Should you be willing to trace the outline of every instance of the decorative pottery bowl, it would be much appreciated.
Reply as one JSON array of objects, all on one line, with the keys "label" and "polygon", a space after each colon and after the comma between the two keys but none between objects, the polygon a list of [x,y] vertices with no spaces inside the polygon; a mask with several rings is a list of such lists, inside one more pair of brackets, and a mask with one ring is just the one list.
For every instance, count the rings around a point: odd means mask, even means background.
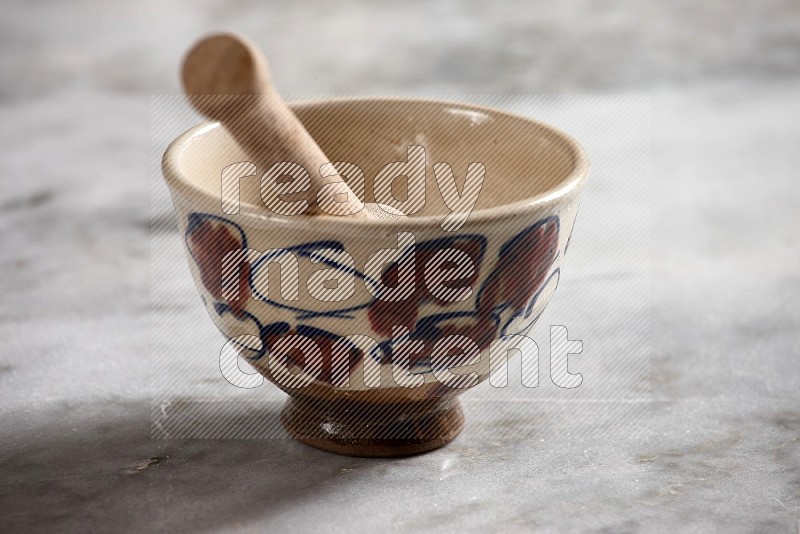
[{"label": "decorative pottery bowl", "polygon": [[[514,353],[548,303],[558,283],[588,169],[588,161],[576,141],[546,124],[497,110],[457,103],[411,99],[346,99],[292,104],[292,109],[340,172],[348,161],[362,170],[365,202],[375,202],[374,178],[388,163],[410,161],[409,145],[425,147],[424,207],[406,219],[354,219],[339,217],[281,216],[265,208],[258,175],[241,178],[238,210],[221,201],[221,171],[230,165],[248,159],[220,125],[211,122],[192,128],[173,142],[163,157],[163,173],[171,193],[192,276],[212,320],[256,370],[291,395],[281,414],[284,427],[299,441],[336,453],[360,456],[406,455],[437,448],[454,439],[464,426],[458,394],[488,377],[494,362]],[[469,163],[483,163],[484,177],[475,208],[455,222],[444,223],[455,201],[447,191],[443,162],[448,163],[462,193]],[[397,203],[422,194],[407,175],[391,183]],[[253,253],[233,271],[233,290],[223,271],[223,260],[246,249]],[[366,272],[369,258],[383,255],[392,259],[373,273]],[[412,289],[383,298],[392,287],[399,288],[402,283],[413,282]]]}]

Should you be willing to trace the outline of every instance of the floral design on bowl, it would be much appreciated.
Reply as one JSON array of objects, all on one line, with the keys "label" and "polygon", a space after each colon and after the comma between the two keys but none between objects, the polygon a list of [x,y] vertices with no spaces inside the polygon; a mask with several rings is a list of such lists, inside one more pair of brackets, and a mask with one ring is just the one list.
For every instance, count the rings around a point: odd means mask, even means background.
[{"label": "floral design on bowl", "polygon": [[[431,160],[448,162],[457,176],[472,161],[482,161],[488,173],[476,207],[460,228],[446,232],[441,223],[448,209],[437,196],[436,181],[427,184],[425,209],[409,219],[354,220],[332,217],[282,217],[269,213],[260,201],[258,181],[241,180],[241,211],[236,214],[222,213],[218,175],[223,167],[247,158],[218,124],[204,124],[183,134],[167,149],[162,166],[170,189],[195,283],[216,326],[231,340],[250,335],[257,343],[240,345],[240,352],[262,374],[291,395],[282,416],[286,429],[301,441],[336,453],[372,456],[408,454],[436,448],[453,439],[463,427],[463,415],[456,396],[465,389],[440,383],[431,354],[438,341],[460,335],[475,342],[479,359],[457,369],[475,375],[478,383],[489,375],[488,358],[496,340],[512,340],[528,333],[547,305],[560,280],[566,248],[570,241],[581,193],[588,174],[588,164],[580,146],[563,133],[531,119],[496,110],[447,102],[407,99],[350,99],[294,104],[296,114],[332,161],[358,162],[368,178],[386,163],[404,159],[408,144],[423,144]],[[251,250],[283,250],[297,257],[297,278],[304,281],[320,270],[357,279],[352,295],[344,301],[321,301],[303,293],[296,299],[277,298],[259,287],[269,268],[269,257],[242,263],[236,272],[236,298],[224,299],[221,262],[230,251]],[[434,255],[448,249],[457,250],[475,266],[470,274],[450,283],[447,289],[470,291],[464,300],[444,301],[423,283],[425,266]],[[400,250],[396,262],[387,264],[375,281],[363,269],[374,251],[398,246],[400,233],[413,233],[413,245]],[[413,267],[414,289],[403,301],[387,303],[373,288],[393,285],[404,262]],[[311,340],[322,355],[322,367],[309,375],[303,351],[277,351],[283,341],[301,336]],[[418,342],[422,348],[409,357],[408,375],[417,378],[413,387],[398,382],[392,371],[397,346],[405,342]],[[269,363],[276,357],[300,376],[312,379],[302,387],[289,386],[277,379]],[[336,350],[345,351],[345,370],[333,356]],[[353,336],[370,337],[375,345],[358,345]],[[378,385],[366,380],[368,373],[377,373]],[[350,263],[337,259],[344,251],[354,260]]]}]

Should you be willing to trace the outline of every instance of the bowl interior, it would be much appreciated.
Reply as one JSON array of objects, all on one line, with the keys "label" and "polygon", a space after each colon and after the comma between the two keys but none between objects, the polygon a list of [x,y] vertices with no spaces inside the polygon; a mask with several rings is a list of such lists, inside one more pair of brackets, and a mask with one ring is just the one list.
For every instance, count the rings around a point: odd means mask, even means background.
[{"label": "bowl interior", "polygon": [[[433,168],[434,163],[445,162],[451,166],[458,186],[461,191],[468,165],[473,162],[483,163],[486,170],[483,186],[475,210],[485,210],[539,197],[580,178],[584,159],[579,146],[571,138],[548,126],[526,118],[491,109],[447,102],[393,99],[354,99],[311,102],[292,104],[295,113],[331,161],[346,161],[357,165],[365,172],[366,202],[373,202],[373,179],[386,163],[408,160],[408,145],[420,145],[426,149],[426,190],[425,207],[412,216],[436,216],[449,213],[438,187]],[[248,159],[222,127],[206,127],[180,150],[176,161],[179,174],[204,192],[219,197],[219,173],[226,165]],[[241,203],[262,207],[258,180],[241,180]],[[393,194],[402,201],[407,193],[405,179],[399,178],[393,182]]]}]

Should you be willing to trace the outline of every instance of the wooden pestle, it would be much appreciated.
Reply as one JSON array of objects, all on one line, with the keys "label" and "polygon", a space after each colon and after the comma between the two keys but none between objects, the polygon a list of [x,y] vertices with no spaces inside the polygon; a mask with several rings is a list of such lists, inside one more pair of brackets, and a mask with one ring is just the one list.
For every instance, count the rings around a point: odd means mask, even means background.
[{"label": "wooden pestle", "polygon": [[[205,116],[222,124],[263,173],[276,162],[292,162],[301,166],[309,173],[310,185],[309,190],[283,195],[287,201],[306,200],[309,207],[302,213],[309,215],[332,214],[362,219],[373,218],[394,218],[403,214],[380,213],[380,207],[370,205],[367,209],[343,180],[335,174],[323,179],[319,172],[322,165],[330,162],[272,85],[267,62],[256,46],[241,36],[226,33],[207,36],[195,44],[185,57],[182,69],[182,80],[185,92],[196,110]],[[317,196],[322,187],[326,188],[322,196],[326,211],[319,208]]]}]

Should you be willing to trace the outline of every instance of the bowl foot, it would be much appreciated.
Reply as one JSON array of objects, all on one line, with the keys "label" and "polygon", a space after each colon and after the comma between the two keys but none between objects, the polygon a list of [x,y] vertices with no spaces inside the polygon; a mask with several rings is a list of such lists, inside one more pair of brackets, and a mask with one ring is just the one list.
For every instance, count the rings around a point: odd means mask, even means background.
[{"label": "bowl foot", "polygon": [[386,457],[412,455],[441,447],[454,439],[463,430],[464,418],[460,402],[454,397],[411,402],[386,404],[358,402],[349,400],[319,400],[307,397],[291,397],[284,406],[281,415],[282,424],[293,437],[303,443],[326,451],[349,456],[370,457]]}]

